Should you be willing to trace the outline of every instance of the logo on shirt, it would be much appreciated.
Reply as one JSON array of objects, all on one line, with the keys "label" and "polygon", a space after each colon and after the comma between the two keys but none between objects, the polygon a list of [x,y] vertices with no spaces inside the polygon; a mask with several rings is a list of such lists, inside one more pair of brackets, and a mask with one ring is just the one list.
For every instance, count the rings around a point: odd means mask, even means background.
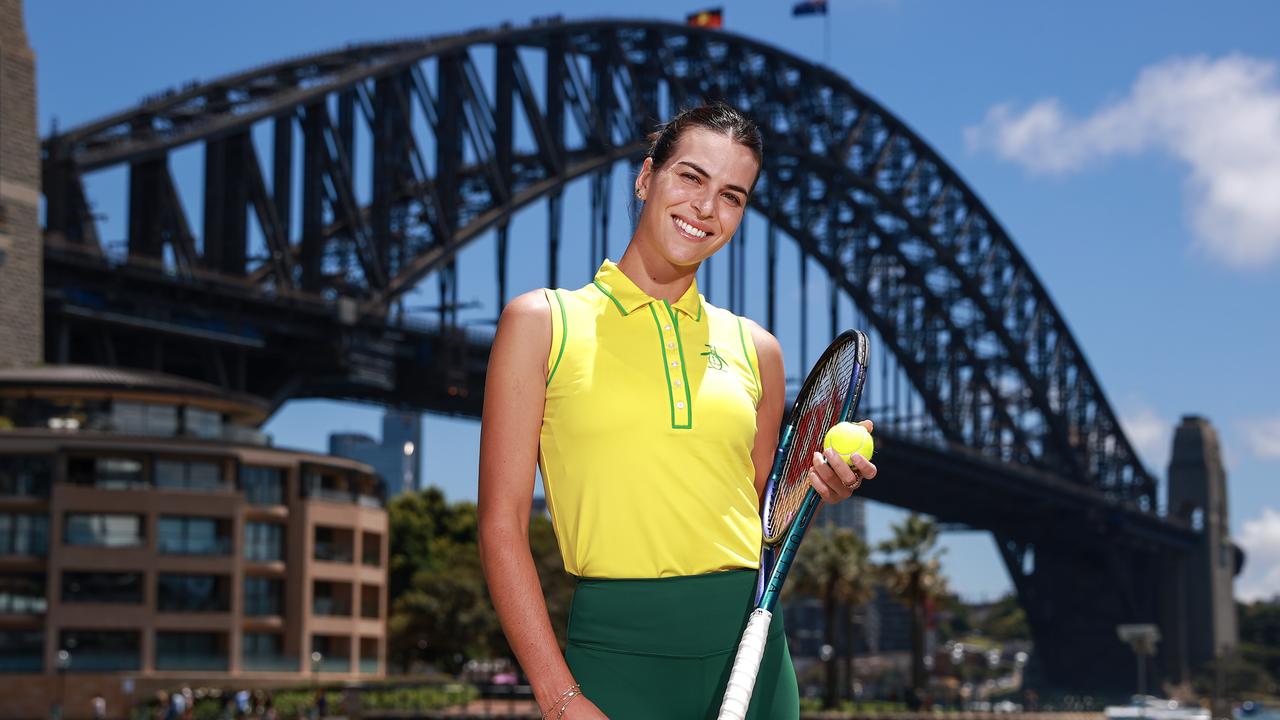
[{"label": "logo on shirt", "polygon": [[714,346],[710,344],[706,344],[708,351],[699,354],[708,358],[707,365],[709,369],[722,370],[726,367],[726,363],[724,359],[718,352]]}]

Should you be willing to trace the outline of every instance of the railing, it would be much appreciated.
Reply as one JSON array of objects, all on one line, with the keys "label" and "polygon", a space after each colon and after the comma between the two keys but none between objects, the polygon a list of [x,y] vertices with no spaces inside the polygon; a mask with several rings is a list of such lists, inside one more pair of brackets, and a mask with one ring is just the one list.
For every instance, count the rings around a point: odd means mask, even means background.
[{"label": "railing", "polygon": [[155,660],[155,669],[162,671],[215,671],[224,672],[228,670],[228,656],[222,655],[176,653],[172,654],[158,653]]},{"label": "railing", "polygon": [[242,655],[241,667],[244,671],[298,672],[301,668],[299,657],[279,655],[247,655]]},{"label": "railing", "polygon": [[211,556],[230,555],[232,547],[232,542],[230,538],[218,538],[211,543],[199,541],[179,540],[167,540],[161,537],[158,542],[158,550],[159,554],[202,556]]},{"label": "railing", "polygon": [[313,598],[313,614],[321,616],[336,616],[347,617],[351,616],[351,603],[342,601],[331,598]]},{"label": "railing", "polygon": [[0,673],[37,673],[43,671],[43,658],[41,653],[31,655],[0,655]]},{"label": "railing", "polygon": [[319,671],[326,673],[345,673],[350,672],[351,666],[351,662],[349,657],[323,657],[319,664]]},{"label": "railing", "polygon": [[349,563],[353,562],[354,554],[353,547],[349,545],[327,542],[316,542],[313,554],[314,559],[331,562]]},{"label": "railing", "polygon": [[68,671],[73,672],[135,671],[141,670],[141,660],[140,653],[135,652],[129,653],[91,653],[81,650],[73,653]]},{"label": "railing", "polygon": [[359,672],[362,674],[377,674],[379,667],[379,660],[375,658],[361,658],[359,661]]}]

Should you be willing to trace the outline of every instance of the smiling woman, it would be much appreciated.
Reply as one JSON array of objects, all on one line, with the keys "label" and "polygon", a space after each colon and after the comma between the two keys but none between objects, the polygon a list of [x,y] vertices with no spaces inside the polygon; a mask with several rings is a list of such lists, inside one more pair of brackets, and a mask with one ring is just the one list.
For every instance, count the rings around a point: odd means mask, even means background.
[{"label": "smiling woman", "polygon": [[[760,134],[753,122],[728,105],[713,104],[684,111],[658,131],[635,182],[635,194],[644,204],[631,242],[617,264],[606,260],[590,283],[577,290],[545,289],[519,296],[503,311],[491,352],[482,422],[479,501],[481,554],[492,598],[511,646],[528,676],[545,718],[688,718],[715,716],[754,593],[761,541],[759,500],[776,450],[784,397],[782,354],[776,339],[753,322],[705,302],[694,278],[701,263],[730,241],[740,224],[763,161]],[[540,468],[565,570],[578,578],[565,653],[557,647],[529,551],[528,524],[536,464]],[[798,718],[797,686],[782,625],[774,622],[748,718]],[[810,476],[815,488],[829,504],[849,497],[853,471],[833,456],[831,464],[817,463]],[[864,478],[874,477],[875,467],[859,466]]]}]

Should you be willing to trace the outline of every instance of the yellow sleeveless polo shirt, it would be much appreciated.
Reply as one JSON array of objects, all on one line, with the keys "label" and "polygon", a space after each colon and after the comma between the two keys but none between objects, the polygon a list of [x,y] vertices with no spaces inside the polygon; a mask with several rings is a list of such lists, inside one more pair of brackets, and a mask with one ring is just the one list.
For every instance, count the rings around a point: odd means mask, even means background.
[{"label": "yellow sleeveless polo shirt", "polygon": [[553,318],[545,407],[540,436],[539,465],[566,572],[584,578],[653,578],[694,575],[728,569],[758,567],[761,530],[751,454],[756,432],[756,411],[761,395],[758,360],[749,328],[741,318],[705,302],[694,283],[674,305],[648,296],[607,259],[591,284],[577,290],[545,290]]}]

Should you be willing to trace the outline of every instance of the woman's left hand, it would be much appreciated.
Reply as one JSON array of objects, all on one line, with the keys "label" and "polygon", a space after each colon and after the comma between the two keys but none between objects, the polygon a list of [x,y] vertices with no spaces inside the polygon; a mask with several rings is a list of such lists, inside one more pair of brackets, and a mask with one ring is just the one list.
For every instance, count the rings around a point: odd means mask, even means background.
[{"label": "woman's left hand", "polygon": [[[813,465],[809,474],[809,480],[815,490],[827,504],[834,504],[846,499],[860,486],[863,481],[873,479],[877,473],[877,467],[867,459],[855,454],[851,458],[852,465],[846,464],[843,458],[834,450],[828,449],[823,453],[815,452],[813,456]],[[856,424],[864,426],[870,434],[874,426],[872,420],[863,420]]]}]

